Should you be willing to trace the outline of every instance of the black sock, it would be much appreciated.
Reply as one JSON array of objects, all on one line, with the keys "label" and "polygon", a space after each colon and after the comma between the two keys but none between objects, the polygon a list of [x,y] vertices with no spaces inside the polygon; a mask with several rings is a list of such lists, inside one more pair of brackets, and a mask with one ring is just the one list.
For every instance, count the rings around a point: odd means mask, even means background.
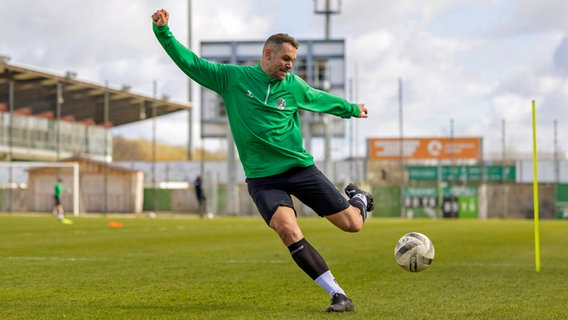
[{"label": "black sock", "polygon": [[367,217],[366,205],[363,201],[363,200],[356,196],[352,197],[354,198],[349,199],[349,201],[348,202],[353,206],[359,209],[363,218],[363,221],[365,221]]},{"label": "black sock", "polygon": [[314,280],[324,273],[329,270],[328,266],[320,254],[303,238],[297,242],[292,244],[288,248],[294,260],[299,267]]}]

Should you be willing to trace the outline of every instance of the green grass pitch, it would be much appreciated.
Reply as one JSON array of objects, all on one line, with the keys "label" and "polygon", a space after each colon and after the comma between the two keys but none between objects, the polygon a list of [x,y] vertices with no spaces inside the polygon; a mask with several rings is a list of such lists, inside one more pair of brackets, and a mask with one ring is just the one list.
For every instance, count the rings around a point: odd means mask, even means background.
[{"label": "green grass pitch", "polygon": [[[51,216],[8,215],[0,214],[0,318],[6,319],[567,319],[568,312],[568,221],[540,221],[541,255],[541,273],[535,272],[534,233],[532,220],[427,220],[369,219],[361,233],[343,233],[322,218],[301,218],[300,223],[306,237],[325,258],[337,280],[355,303],[355,311],[343,314],[324,313],[330,297],[294,264],[286,248],[260,218],[216,218],[212,220],[189,218],[78,217],[72,225],[61,224]],[[435,245],[436,257],[432,266],[421,273],[407,273],[394,262],[393,251],[397,238],[410,231],[418,231],[428,235]],[[108,227],[111,220],[124,223],[122,228]]]}]

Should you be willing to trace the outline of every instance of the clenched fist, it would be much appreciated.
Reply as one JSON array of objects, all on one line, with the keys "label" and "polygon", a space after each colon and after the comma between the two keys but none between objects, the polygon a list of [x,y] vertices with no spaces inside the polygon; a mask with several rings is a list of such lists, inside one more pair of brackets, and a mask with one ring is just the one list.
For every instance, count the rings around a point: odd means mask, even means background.
[{"label": "clenched fist", "polygon": [[158,26],[163,26],[167,24],[168,24],[169,17],[169,13],[165,10],[163,9],[159,9],[161,10],[157,10],[152,16],[152,22]]}]

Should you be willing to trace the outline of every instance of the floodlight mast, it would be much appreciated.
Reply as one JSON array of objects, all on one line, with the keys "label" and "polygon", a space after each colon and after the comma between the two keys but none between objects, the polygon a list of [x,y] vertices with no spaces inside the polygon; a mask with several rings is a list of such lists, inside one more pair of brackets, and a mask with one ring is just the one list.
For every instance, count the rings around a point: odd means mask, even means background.
[{"label": "floodlight mast", "polygon": [[325,4],[324,9],[318,9],[318,5],[319,1],[318,0],[314,0],[314,8],[315,6],[314,13],[317,14],[321,14],[325,15],[325,39],[328,40],[330,39],[330,33],[331,15],[340,13],[341,1],[342,0],[337,0],[335,9],[331,8],[330,0],[325,0]]},{"label": "floodlight mast", "polygon": [[[331,148],[332,150],[331,144],[333,136],[333,119],[328,115],[324,115],[323,119],[324,123],[324,170],[327,175],[333,180],[334,178],[332,161]],[[332,10],[330,0],[325,0],[324,9],[318,9],[319,0],[314,0],[314,14],[321,14],[325,15],[325,39],[328,40],[330,39],[330,33],[331,15],[340,13],[341,0],[337,0],[336,3],[335,9]],[[311,129],[311,124],[307,126]]]}]

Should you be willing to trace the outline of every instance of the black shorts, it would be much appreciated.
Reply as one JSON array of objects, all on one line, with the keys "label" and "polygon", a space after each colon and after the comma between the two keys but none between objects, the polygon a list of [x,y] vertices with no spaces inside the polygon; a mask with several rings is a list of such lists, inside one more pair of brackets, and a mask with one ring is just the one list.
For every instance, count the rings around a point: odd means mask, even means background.
[{"label": "black shorts", "polygon": [[308,167],[293,168],[283,173],[272,176],[259,178],[247,178],[248,191],[266,223],[269,224],[273,215],[279,206],[285,206],[294,209],[291,195],[293,195],[306,205],[312,209],[321,217],[337,213],[350,207],[347,199],[319,169],[313,165]]},{"label": "black shorts", "polygon": [[60,197],[56,196],[54,196],[54,198],[55,206],[59,206],[61,203]]}]

